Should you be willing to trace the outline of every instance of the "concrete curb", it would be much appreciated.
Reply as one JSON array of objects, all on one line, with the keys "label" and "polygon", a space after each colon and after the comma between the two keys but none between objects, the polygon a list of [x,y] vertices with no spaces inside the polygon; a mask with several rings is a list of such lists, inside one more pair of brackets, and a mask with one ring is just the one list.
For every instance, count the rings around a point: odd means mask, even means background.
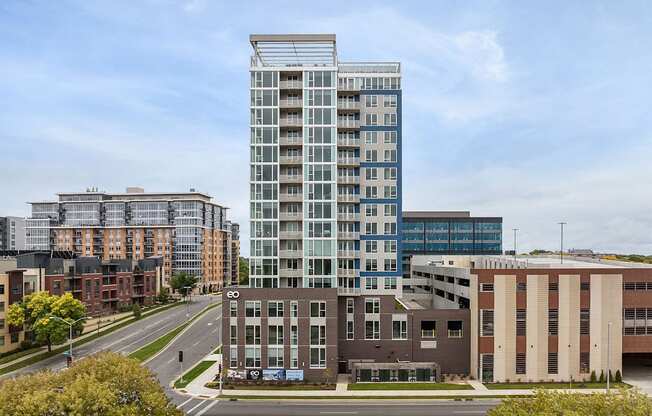
[{"label": "concrete curb", "polygon": [[[189,324],[166,344],[156,353],[152,356],[140,363],[144,365],[151,361],[162,353],[173,343],[181,336],[198,321],[201,316],[217,306],[212,306],[215,304],[209,304],[194,316]],[[221,304],[221,300],[218,300],[217,305]],[[142,348],[152,343],[149,343],[142,347]],[[152,342],[156,342],[158,338]],[[175,327],[172,331],[176,330]],[[179,325],[184,325],[183,323]]]}]

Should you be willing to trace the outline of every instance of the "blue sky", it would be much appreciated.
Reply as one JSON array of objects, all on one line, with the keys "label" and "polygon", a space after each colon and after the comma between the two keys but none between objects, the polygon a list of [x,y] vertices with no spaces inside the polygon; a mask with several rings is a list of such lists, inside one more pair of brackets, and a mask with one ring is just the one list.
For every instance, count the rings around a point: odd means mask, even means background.
[{"label": "blue sky", "polygon": [[512,248],[512,227],[519,227],[519,250],[559,247],[559,221],[566,220],[566,247],[652,254],[652,162],[652,108],[649,95],[652,82],[652,10],[648,2],[521,2],[515,1],[337,2],[99,1],[3,1],[0,9],[0,214],[29,215],[25,201],[53,198],[55,192],[82,190],[91,185],[113,192],[140,185],[151,191],[184,191],[191,187],[212,194],[216,201],[231,207],[231,218],[242,223],[242,239],[248,241],[248,34],[253,33],[337,33],[338,54],[341,60],[401,60],[403,72],[404,208],[428,210],[471,210],[474,215],[504,216],[505,248]]}]

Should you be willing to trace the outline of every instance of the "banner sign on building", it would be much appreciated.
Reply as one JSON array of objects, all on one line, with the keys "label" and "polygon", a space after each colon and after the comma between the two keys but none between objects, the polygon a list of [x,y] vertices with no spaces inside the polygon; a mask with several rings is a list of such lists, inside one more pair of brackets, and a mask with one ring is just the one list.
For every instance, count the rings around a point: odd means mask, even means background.
[{"label": "banner sign on building", "polygon": [[247,377],[245,377],[249,380],[257,380],[261,379],[262,375],[262,370],[258,369],[249,369],[251,370],[247,370]]},{"label": "banner sign on building", "polygon": [[285,380],[285,370],[283,369],[264,369],[263,372],[262,376],[263,380],[279,381],[284,380]]},{"label": "banner sign on building", "polygon": [[291,381],[303,381],[304,379],[304,371],[302,370],[286,370],[285,373],[286,380]]}]

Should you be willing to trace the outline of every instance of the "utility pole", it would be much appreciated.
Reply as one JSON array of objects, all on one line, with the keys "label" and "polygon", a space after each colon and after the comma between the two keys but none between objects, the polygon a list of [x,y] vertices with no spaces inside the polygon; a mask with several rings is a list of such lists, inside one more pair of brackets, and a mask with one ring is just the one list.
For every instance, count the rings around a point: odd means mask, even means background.
[{"label": "utility pole", "polygon": [[514,246],[514,261],[516,261],[517,251],[517,232],[520,230],[517,228],[513,228],[514,236],[513,244]]},{"label": "utility pole", "polygon": [[607,388],[607,393],[611,392],[610,391],[610,378],[611,374],[610,365],[610,357],[611,353],[610,348],[610,342],[611,338],[610,336],[612,323],[608,321],[607,336]]},{"label": "utility pole", "polygon": [[560,249],[560,261],[562,265],[563,263],[563,241],[564,225],[568,224],[565,222],[559,222],[561,234]]}]

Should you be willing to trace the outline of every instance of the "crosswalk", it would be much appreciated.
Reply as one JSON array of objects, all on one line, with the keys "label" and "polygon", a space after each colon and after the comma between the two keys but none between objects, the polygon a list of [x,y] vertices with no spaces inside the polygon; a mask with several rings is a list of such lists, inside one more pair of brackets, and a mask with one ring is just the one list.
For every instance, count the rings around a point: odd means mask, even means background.
[{"label": "crosswalk", "polygon": [[176,407],[183,411],[185,415],[192,416],[208,416],[211,415],[206,413],[218,403],[218,400],[205,399],[192,397],[183,402]]}]

